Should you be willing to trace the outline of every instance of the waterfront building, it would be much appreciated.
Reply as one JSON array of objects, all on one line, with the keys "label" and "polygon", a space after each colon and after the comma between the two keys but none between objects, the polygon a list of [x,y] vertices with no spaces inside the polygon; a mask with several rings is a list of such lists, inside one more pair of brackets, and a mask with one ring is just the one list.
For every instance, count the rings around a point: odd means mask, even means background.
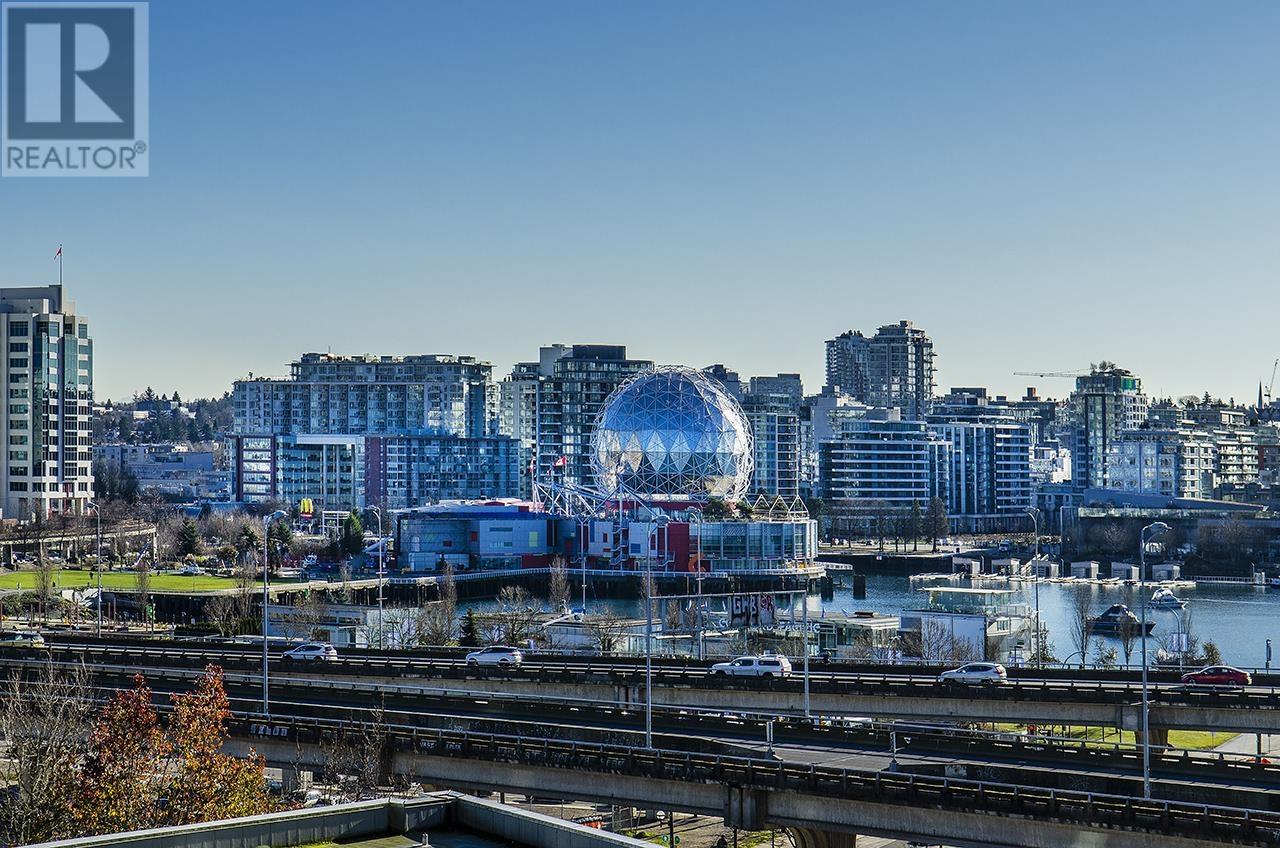
[{"label": "waterfront building", "polygon": [[9,460],[0,467],[0,481],[4,494],[3,518],[29,521],[33,515],[82,514],[93,493],[90,425],[93,402],[93,342],[90,336],[87,317],[77,312],[74,302],[66,298],[62,284],[45,286],[0,288],[0,330],[7,341],[3,351],[8,400],[7,414],[2,419]]},{"label": "waterfront building", "polygon": [[790,500],[799,497],[801,469],[800,414],[788,395],[776,394],[758,394],[753,391],[744,398],[742,406],[753,436],[754,466],[750,493],[777,496]]},{"label": "waterfront building", "polygon": [[498,386],[498,434],[516,440],[518,447],[518,497],[532,498],[537,439],[537,403],[539,379],[539,363],[518,363],[509,375]]},{"label": "waterfront building", "polygon": [[935,662],[963,662],[977,660],[1021,665],[1030,653],[1034,619],[1030,607],[1022,602],[1020,590],[935,586],[927,588],[928,605],[919,609],[905,611],[901,614],[902,630],[912,635],[906,641],[913,644],[922,659]]},{"label": "waterfront building", "polygon": [[951,394],[935,401],[934,414],[928,418],[930,434],[947,443],[946,493],[944,497],[953,525],[963,532],[997,532],[1019,528],[1026,523],[1026,513],[1032,504],[1032,485],[1030,463],[1032,444],[1032,428],[1018,419],[1003,398],[992,403],[984,388],[951,389]]},{"label": "waterfront building", "polygon": [[901,409],[906,420],[923,420],[930,410],[934,386],[934,355],[933,344],[929,336],[910,321],[905,321],[880,327],[868,343],[868,388],[866,400],[871,406]]},{"label": "waterfront building", "polygon": [[1109,487],[1122,491],[1182,498],[1208,498],[1213,496],[1215,487],[1216,448],[1212,439],[1205,432],[1189,429],[1145,428],[1123,432],[1108,447],[1108,464],[1107,477]]},{"label": "waterfront building", "polygon": [[559,345],[541,350],[537,404],[537,436],[535,470],[538,480],[588,487],[596,484],[592,466],[592,435],[597,416],[609,396],[633,375],[652,369],[652,361],[627,358],[626,347],[621,345],[576,345],[569,346]]},{"label": "waterfront building", "polygon": [[860,402],[867,402],[869,386],[869,340],[859,331],[849,330],[826,342],[826,377],[822,393],[843,393]]},{"label": "waterfront building", "polygon": [[1077,486],[1105,488],[1108,484],[1107,477],[1108,447],[1123,432],[1140,428],[1147,419],[1148,399],[1142,391],[1141,380],[1125,369],[1104,362],[1093,368],[1090,374],[1078,377],[1075,390],[1069,399],[1073,481]]},{"label": "waterfront building", "polygon": [[900,410],[847,407],[833,409],[830,415],[833,432],[832,438],[819,443],[819,496],[826,502],[834,530],[868,532],[881,515],[901,516],[909,513],[915,504],[924,510],[933,497],[946,497],[948,486],[948,443],[932,435],[925,420],[903,420]]},{"label": "waterfront building", "polygon": [[491,384],[491,365],[466,356],[426,355],[399,357],[349,357],[308,353],[292,364],[289,378],[252,377],[235,382],[233,460],[236,499],[250,502],[314,500],[318,510],[337,511],[367,507],[402,508],[454,497],[510,496],[518,493],[519,442],[498,435],[500,395]]}]

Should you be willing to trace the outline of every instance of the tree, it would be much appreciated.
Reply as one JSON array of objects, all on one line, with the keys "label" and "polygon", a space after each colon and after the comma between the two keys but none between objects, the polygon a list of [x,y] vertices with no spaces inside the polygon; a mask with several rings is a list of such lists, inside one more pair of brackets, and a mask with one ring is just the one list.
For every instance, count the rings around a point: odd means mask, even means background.
[{"label": "tree", "polygon": [[189,556],[199,556],[203,554],[203,540],[195,522],[189,518],[185,518],[177,533],[175,544],[175,554],[180,559]]},{"label": "tree", "polygon": [[357,512],[352,510],[344,521],[339,542],[339,550],[341,554],[349,557],[358,555],[364,551],[364,533],[361,520]]},{"label": "tree", "polygon": [[453,566],[446,562],[441,577],[437,603],[425,608],[425,616],[422,636],[428,645],[449,645],[454,641],[457,624],[457,589]]},{"label": "tree", "polygon": [[933,552],[937,552],[939,539],[947,535],[949,531],[949,520],[945,503],[941,498],[935,497],[929,501],[925,523],[932,545]]},{"label": "tree", "polygon": [[1090,588],[1079,588],[1072,595],[1071,599],[1072,627],[1071,636],[1076,651],[1080,656],[1080,667],[1083,668],[1086,662],[1091,626],[1090,620],[1092,615],[1092,596]]},{"label": "tree", "polygon": [[918,545],[923,526],[923,516],[919,500],[913,500],[907,527],[908,533],[912,541],[913,548],[913,552],[918,551]]},{"label": "tree", "polygon": [[246,558],[250,555],[256,555],[262,548],[262,539],[255,526],[251,522],[246,522],[241,526],[234,543],[242,557]]},{"label": "tree", "polygon": [[192,692],[172,695],[173,714],[168,727],[178,770],[166,787],[165,824],[176,825],[260,814],[271,811],[275,806],[262,777],[263,759],[254,755],[241,759],[221,753],[228,736],[226,722],[231,713],[220,667],[208,666]]},{"label": "tree", "polygon": [[618,650],[621,637],[626,631],[626,622],[611,611],[589,617],[585,623],[585,629],[592,639],[596,647],[603,655]]},{"label": "tree", "polygon": [[492,616],[494,623],[493,641],[512,646],[518,646],[531,636],[536,617],[531,605],[531,595],[525,588],[517,586],[504,586],[500,591],[498,597],[499,608]]},{"label": "tree", "polygon": [[460,627],[459,642],[460,646],[465,647],[479,647],[481,643],[478,623],[473,609],[468,608],[464,616]]},{"label": "tree", "polygon": [[69,672],[49,661],[28,676],[16,671],[0,693],[0,734],[6,742],[5,789],[0,794],[0,845],[25,845],[75,835],[66,816],[76,792],[77,766],[83,754],[83,740],[89,735],[93,717],[93,690],[89,675],[83,666],[73,666]]},{"label": "tree", "polygon": [[563,557],[557,556],[552,563],[549,576],[549,599],[553,610],[567,610],[570,598],[570,585],[565,561]]},{"label": "tree", "polygon": [[1101,639],[1095,641],[1095,665],[1100,668],[1105,669],[1114,669],[1117,665],[1117,653],[1114,647],[1107,646]]},{"label": "tree", "polygon": [[144,555],[138,558],[135,565],[136,587],[136,594],[142,617],[150,630],[154,620],[151,604],[152,571],[150,558]]},{"label": "tree", "polygon": [[1205,665],[1217,665],[1222,663],[1222,658],[1220,650],[1212,640],[1208,640],[1203,644],[1204,659]]},{"label": "tree", "polygon": [[733,512],[723,499],[716,498],[710,498],[702,508],[702,514],[705,521],[723,521],[728,519]]}]

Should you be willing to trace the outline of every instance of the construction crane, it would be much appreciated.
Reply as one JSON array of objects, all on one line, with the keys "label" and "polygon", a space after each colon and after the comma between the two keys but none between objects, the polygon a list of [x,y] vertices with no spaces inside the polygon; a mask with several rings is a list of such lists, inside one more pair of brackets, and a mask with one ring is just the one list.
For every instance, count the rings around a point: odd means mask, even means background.
[{"label": "construction crane", "polygon": [[1258,411],[1259,418],[1264,421],[1270,422],[1276,418],[1276,410],[1272,403],[1273,395],[1273,390],[1277,373],[1277,367],[1280,367],[1280,358],[1277,358],[1273,364],[1273,369],[1270,380],[1265,387],[1262,393],[1263,404]]},{"label": "construction crane", "polygon": [[1271,377],[1265,389],[1264,399],[1269,402],[1271,402],[1273,389],[1275,383],[1277,372],[1277,367],[1280,367],[1280,358],[1277,358],[1273,364],[1273,369]]},{"label": "construction crane", "polygon": [[1014,372],[1014,376],[1031,376],[1043,378],[1072,378],[1089,374],[1091,372],[1085,368],[1072,371],[1044,372]]}]

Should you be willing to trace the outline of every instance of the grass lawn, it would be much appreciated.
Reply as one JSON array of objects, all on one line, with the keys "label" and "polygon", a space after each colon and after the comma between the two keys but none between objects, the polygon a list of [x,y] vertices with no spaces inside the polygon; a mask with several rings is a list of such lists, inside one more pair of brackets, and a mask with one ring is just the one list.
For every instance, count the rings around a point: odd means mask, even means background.
[{"label": "grass lawn", "polygon": [[[1192,750],[1211,750],[1235,738],[1239,734],[1226,732],[1179,730],[1170,730],[1168,742],[1174,748]],[[1112,744],[1117,743],[1132,745],[1136,744],[1135,735],[1132,731],[1119,731],[1095,727],[1078,727],[1069,729],[1066,737],[1091,743]],[[1010,732],[1021,732],[1021,727],[1001,724],[998,729]]]},{"label": "grass lawn", "polygon": [[[151,590],[158,592],[197,592],[236,588],[236,579],[204,575],[189,576],[156,572],[152,572]],[[97,575],[93,572],[81,569],[60,569],[54,573],[55,589],[80,589],[97,585]],[[102,585],[104,590],[128,592],[137,590],[137,574],[130,569],[103,572]],[[0,573],[0,589],[13,589],[34,590],[37,582],[34,572],[29,570]]]}]

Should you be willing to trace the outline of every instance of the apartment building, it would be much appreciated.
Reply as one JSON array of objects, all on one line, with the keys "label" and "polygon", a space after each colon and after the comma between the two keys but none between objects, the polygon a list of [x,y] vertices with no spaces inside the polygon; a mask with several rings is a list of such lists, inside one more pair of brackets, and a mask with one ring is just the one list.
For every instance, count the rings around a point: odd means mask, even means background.
[{"label": "apartment building", "polygon": [[88,319],[77,312],[74,302],[65,298],[63,285],[0,288],[0,330],[6,340],[3,363],[8,391],[8,408],[3,420],[9,460],[3,465],[4,517],[28,521],[33,515],[82,514],[93,493],[90,423],[93,401],[93,342],[89,334]]}]

